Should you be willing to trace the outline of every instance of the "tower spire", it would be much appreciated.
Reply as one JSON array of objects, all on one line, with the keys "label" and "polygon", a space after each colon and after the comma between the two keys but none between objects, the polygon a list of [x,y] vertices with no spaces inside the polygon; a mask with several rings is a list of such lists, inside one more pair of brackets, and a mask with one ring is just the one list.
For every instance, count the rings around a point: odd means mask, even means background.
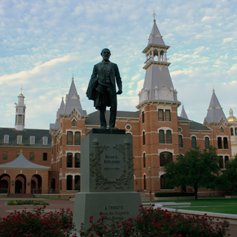
[{"label": "tower spire", "polygon": [[184,106],[182,106],[182,108],[181,112],[180,117],[187,119],[188,119],[187,113],[186,112],[184,108]]},{"label": "tower spire", "polygon": [[154,20],[153,25],[148,41],[147,47],[142,51],[146,56],[145,64],[143,68],[146,70],[146,74],[144,84],[142,89],[139,95],[139,103],[138,107],[145,103],[150,102],[157,102],[174,103],[178,105],[181,103],[177,99],[177,93],[173,86],[168,67],[170,63],[167,60],[166,54],[169,47],[165,44],[158,28],[155,19],[156,15],[157,14],[153,13]]},{"label": "tower spire", "polygon": [[80,115],[85,116],[86,114],[86,113],[82,108],[80,101],[80,97],[78,93],[77,92],[76,85],[75,87],[74,77],[73,77],[71,82],[71,86],[70,87],[69,92],[66,96],[65,107],[64,114],[66,115],[70,115],[73,110],[76,110]]},{"label": "tower spire", "polygon": [[217,124],[223,122],[227,122],[226,117],[219,102],[217,97],[215,93],[215,91],[213,88],[212,95],[208,109],[207,114],[204,120],[204,124]]},{"label": "tower spire", "polygon": [[20,131],[24,130],[25,124],[25,111],[26,107],[24,103],[24,98],[25,98],[22,92],[22,88],[21,87],[21,91],[19,95],[18,96],[18,103],[15,103],[16,107],[14,108],[16,108],[15,121],[15,128],[16,130],[20,130]]}]

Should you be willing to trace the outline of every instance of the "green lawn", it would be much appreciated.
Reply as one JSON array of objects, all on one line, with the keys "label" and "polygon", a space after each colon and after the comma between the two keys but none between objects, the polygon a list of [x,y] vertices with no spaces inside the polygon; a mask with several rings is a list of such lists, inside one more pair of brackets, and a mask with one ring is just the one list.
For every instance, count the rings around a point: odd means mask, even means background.
[{"label": "green lawn", "polygon": [[191,203],[191,206],[189,207],[177,207],[178,209],[193,210],[211,212],[221,213],[230,214],[237,214],[237,198],[227,199],[223,199],[225,198],[221,199],[202,199],[198,200],[176,201],[179,202],[187,202]]}]

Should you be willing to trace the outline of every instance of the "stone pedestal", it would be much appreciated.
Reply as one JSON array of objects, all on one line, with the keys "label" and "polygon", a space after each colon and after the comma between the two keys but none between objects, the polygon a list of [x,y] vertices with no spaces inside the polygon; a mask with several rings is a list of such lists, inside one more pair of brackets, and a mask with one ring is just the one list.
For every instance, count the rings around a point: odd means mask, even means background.
[{"label": "stone pedestal", "polygon": [[132,146],[132,136],[129,134],[125,134],[124,130],[112,129],[94,129],[83,138],[81,145],[81,192],[77,193],[75,197],[74,220],[77,230],[80,230],[81,224],[83,223],[86,229],[89,225],[89,219],[92,215],[94,220],[98,219],[101,213],[102,214],[114,221],[123,220],[137,215],[139,207],[141,204],[140,194],[133,191],[133,169]]}]

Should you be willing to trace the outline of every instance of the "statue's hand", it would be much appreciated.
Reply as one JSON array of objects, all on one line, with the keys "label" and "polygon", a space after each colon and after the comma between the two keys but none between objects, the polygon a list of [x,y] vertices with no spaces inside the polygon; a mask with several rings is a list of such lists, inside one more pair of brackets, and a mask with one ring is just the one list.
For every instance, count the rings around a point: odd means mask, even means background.
[{"label": "statue's hand", "polygon": [[118,90],[116,94],[122,94],[122,90]]}]

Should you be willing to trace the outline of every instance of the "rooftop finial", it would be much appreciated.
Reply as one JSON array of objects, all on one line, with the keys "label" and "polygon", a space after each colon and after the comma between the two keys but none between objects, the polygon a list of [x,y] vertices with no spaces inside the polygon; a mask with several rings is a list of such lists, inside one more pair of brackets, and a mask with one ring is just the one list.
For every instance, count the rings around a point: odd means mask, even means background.
[{"label": "rooftop finial", "polygon": [[156,14],[154,9],[153,11],[153,17],[154,23],[156,20]]},{"label": "rooftop finial", "polygon": [[20,95],[23,95],[23,89],[22,84],[20,90]]}]

